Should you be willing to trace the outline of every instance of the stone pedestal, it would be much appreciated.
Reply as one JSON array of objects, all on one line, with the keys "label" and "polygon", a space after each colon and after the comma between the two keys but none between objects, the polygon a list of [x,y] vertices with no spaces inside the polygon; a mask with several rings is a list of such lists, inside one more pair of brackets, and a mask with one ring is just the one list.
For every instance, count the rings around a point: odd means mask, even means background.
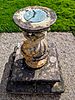
[{"label": "stone pedestal", "polygon": [[21,53],[17,54],[16,54],[19,48],[18,47],[16,52],[14,52],[15,58],[13,61],[13,64],[11,65],[11,69],[8,82],[7,86],[7,90],[9,93],[22,94],[43,94],[58,93],[63,93],[64,91],[63,82],[61,74],[61,69],[58,62],[58,56],[56,48],[54,45],[55,44],[49,44],[49,51],[47,63],[41,68],[37,69],[33,69],[28,66],[25,62],[25,61],[24,57],[23,59]]},{"label": "stone pedestal", "polygon": [[14,14],[13,18],[16,24],[24,31],[23,33],[25,37],[26,40],[24,40],[23,45],[21,47],[21,51],[23,55],[23,56],[25,59],[25,63],[32,68],[40,68],[46,64],[48,57],[48,46],[46,38],[48,29],[50,28],[50,24],[51,25],[55,22],[57,17],[54,11],[46,7],[36,6],[31,6],[21,9]]}]

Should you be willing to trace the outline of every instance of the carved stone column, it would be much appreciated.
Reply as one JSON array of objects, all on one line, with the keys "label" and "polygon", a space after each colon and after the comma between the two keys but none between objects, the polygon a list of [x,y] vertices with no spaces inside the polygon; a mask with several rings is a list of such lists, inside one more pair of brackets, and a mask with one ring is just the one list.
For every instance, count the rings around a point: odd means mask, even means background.
[{"label": "carved stone column", "polygon": [[40,32],[42,33],[36,33],[38,34],[32,33],[24,33],[24,35],[26,38],[26,39],[23,44],[21,48],[21,51],[25,59],[26,64],[31,67],[34,68],[40,68],[41,67],[47,62],[48,58],[48,49],[47,40],[45,38],[45,34],[47,33],[43,32]]}]

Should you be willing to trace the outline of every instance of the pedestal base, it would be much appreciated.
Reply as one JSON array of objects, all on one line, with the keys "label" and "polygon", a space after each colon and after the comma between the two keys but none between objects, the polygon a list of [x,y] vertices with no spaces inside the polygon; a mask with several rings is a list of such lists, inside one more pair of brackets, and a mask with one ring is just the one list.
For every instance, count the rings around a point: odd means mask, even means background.
[{"label": "pedestal base", "polygon": [[13,64],[11,65],[11,69],[7,85],[7,91],[11,93],[20,94],[34,94],[32,93],[39,94],[43,94],[58,93],[63,93],[64,91],[63,81],[62,78],[61,74],[61,70],[59,66],[58,61],[57,53],[56,49],[52,43],[49,47],[49,54],[47,63],[41,68],[39,69],[32,69],[28,66],[25,63],[25,59],[23,58],[19,58],[22,56],[18,56],[18,59],[15,55],[15,59],[13,60]]}]

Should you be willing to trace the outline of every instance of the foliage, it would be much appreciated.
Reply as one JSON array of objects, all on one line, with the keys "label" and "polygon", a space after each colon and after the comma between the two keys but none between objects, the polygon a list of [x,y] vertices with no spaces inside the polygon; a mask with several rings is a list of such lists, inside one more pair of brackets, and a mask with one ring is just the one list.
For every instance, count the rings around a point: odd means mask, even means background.
[{"label": "foliage", "polygon": [[56,22],[55,24],[51,26],[51,31],[63,31],[61,32],[66,31],[66,32],[68,31],[73,32],[74,35],[75,33],[75,0],[0,0],[0,32],[17,32],[21,30],[14,24],[16,23],[14,23],[12,18],[14,13],[21,8],[28,6],[33,6],[35,5],[44,6],[48,7],[52,9],[56,12],[57,16],[58,17]]}]

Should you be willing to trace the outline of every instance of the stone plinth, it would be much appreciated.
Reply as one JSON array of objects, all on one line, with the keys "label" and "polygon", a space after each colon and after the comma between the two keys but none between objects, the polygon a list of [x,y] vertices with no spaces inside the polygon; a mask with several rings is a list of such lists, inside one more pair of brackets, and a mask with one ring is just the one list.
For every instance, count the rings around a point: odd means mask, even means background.
[{"label": "stone plinth", "polygon": [[11,93],[26,94],[30,94],[34,93],[38,94],[42,93],[43,94],[58,93],[62,93],[64,91],[63,86],[63,81],[61,77],[61,70],[58,63],[58,56],[57,51],[54,45],[55,44],[50,44],[49,46],[48,59],[46,64],[41,68],[37,69],[33,69],[26,65],[25,60],[26,59],[22,58],[20,52],[17,56],[16,52],[17,54],[17,51],[12,54],[15,55],[15,58],[12,65],[11,64],[11,69],[8,82],[7,87],[7,91]]}]

